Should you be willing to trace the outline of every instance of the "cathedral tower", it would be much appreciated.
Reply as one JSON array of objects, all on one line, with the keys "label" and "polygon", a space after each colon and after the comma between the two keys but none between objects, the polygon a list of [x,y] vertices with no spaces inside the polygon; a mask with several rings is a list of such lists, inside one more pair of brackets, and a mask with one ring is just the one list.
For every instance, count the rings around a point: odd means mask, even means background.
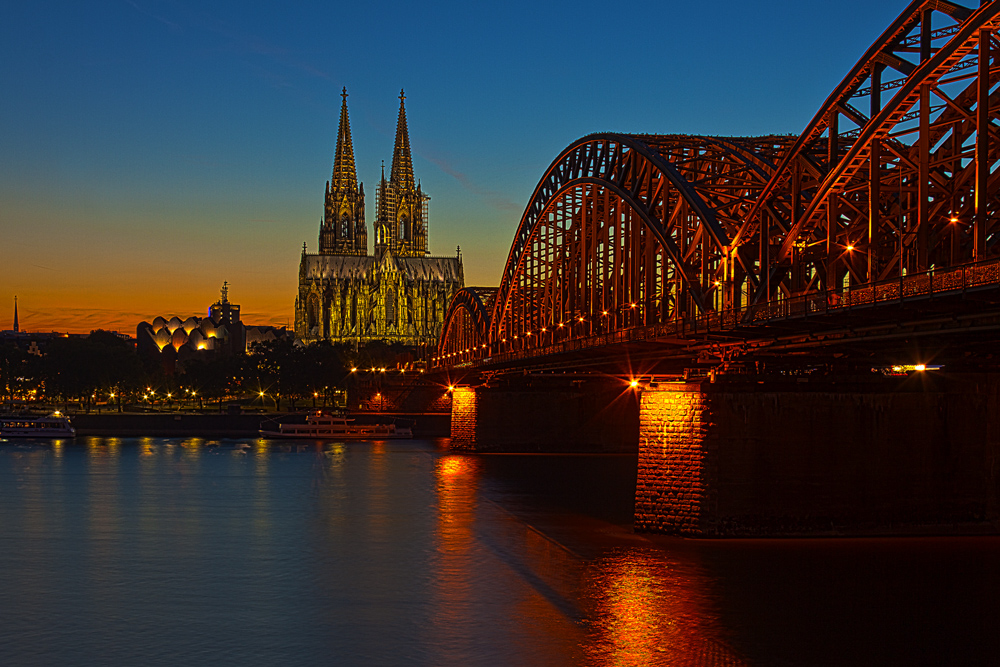
[{"label": "cathedral tower", "polygon": [[346,100],[347,96],[346,87],[342,91],[342,103],[332,178],[326,185],[324,217],[321,222],[319,240],[319,253],[323,255],[344,255],[367,256],[367,244],[363,184],[358,182]]},{"label": "cathedral tower", "polygon": [[376,193],[375,250],[385,250],[394,256],[405,257],[422,257],[427,254],[427,203],[430,198],[422,193],[419,184],[415,183],[405,110],[405,94],[401,91],[394,150],[389,181],[385,180],[384,169]]}]

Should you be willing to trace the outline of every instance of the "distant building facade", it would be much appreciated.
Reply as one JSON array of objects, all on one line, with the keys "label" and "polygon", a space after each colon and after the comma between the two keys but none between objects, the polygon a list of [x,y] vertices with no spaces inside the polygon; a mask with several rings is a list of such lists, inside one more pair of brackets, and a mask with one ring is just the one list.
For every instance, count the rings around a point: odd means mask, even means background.
[{"label": "distant building facade", "polygon": [[224,283],[219,300],[210,306],[207,318],[192,316],[182,321],[179,317],[155,317],[152,322],[141,322],[137,327],[136,344],[140,358],[149,361],[155,360],[162,364],[164,371],[171,374],[188,360],[208,357],[217,354],[227,355],[245,352],[255,343],[271,341],[287,337],[290,333],[283,327],[279,328],[268,326],[245,326],[241,320],[240,305],[228,301],[228,284]]},{"label": "distant building facade", "polygon": [[374,224],[374,255],[368,255],[363,183],[358,182],[344,89],[332,178],[326,187],[324,216],[320,223],[318,254],[308,254],[304,243],[299,268],[299,287],[295,305],[295,337],[307,343],[323,340],[362,343],[375,339],[412,345],[437,344],[447,307],[456,291],[464,287],[464,275],[460,251],[453,257],[428,257],[428,198],[414,178],[404,103],[405,96],[401,93],[393,157],[388,181],[383,171],[376,192],[376,218]]}]

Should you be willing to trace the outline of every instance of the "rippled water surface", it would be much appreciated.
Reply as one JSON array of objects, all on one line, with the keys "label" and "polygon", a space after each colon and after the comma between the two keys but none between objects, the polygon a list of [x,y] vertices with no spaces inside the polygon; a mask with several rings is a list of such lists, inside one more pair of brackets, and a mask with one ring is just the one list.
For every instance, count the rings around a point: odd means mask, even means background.
[{"label": "rippled water surface", "polygon": [[438,441],[293,445],[257,440],[79,438],[72,442],[0,442],[0,665],[578,665],[773,665],[1000,664],[1000,541],[994,538],[862,540],[691,541],[635,536],[630,530],[635,457],[453,455]]}]

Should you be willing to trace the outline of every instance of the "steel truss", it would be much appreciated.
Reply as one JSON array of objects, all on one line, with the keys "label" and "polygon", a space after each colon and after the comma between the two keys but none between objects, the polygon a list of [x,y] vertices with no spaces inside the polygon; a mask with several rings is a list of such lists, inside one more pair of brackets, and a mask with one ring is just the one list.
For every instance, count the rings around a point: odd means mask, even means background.
[{"label": "steel truss", "polygon": [[450,309],[438,351],[438,363],[451,365],[496,354],[547,346],[566,339],[752,310],[815,297],[838,299],[862,287],[990,259],[997,255],[1000,128],[998,121],[1000,69],[996,31],[1000,28],[1000,0],[971,9],[943,0],[915,0],[869,49],[827,99],[800,136],[736,138],[659,135],[594,134],[570,144],[546,170],[524,212],[487,318],[475,293],[458,296]]}]

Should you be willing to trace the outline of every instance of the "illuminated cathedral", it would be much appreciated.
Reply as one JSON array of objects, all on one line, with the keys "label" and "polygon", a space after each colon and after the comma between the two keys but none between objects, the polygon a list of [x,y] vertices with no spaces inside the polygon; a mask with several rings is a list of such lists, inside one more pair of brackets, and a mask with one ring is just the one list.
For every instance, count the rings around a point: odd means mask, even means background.
[{"label": "illuminated cathedral", "polygon": [[309,343],[322,340],[363,343],[374,339],[411,345],[436,344],[442,328],[445,312],[455,292],[465,285],[460,251],[453,257],[428,257],[428,198],[414,178],[404,103],[405,97],[401,91],[394,150],[389,177],[386,181],[384,166],[376,192],[373,255],[368,254],[364,188],[357,176],[344,88],[332,177],[326,186],[324,215],[320,222],[318,254],[310,254],[303,243],[295,308],[295,337]]}]

